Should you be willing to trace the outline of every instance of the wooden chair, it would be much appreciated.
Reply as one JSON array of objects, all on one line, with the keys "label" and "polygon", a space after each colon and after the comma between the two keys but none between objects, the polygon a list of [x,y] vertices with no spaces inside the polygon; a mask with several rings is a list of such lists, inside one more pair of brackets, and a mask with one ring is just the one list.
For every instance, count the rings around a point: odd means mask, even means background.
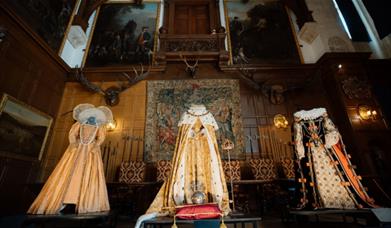
[{"label": "wooden chair", "polygon": [[144,181],[146,164],[142,161],[126,161],[121,163],[120,167],[119,182],[121,183],[125,183],[129,184],[134,183],[140,183]]},{"label": "wooden chair", "polygon": [[277,174],[274,163],[274,160],[270,159],[251,159],[249,162],[254,178],[254,179],[258,180],[271,181],[275,180],[277,178]]},{"label": "wooden chair", "polygon": [[261,197],[260,201],[261,203],[261,211],[262,213],[266,211],[270,208],[273,203],[272,202],[275,198],[276,193],[277,191],[275,183],[277,176],[277,172],[274,160],[270,159],[251,159],[249,162],[254,178],[254,179],[258,180],[265,181],[265,183],[261,185],[261,188],[257,190],[261,192],[259,194]]},{"label": "wooden chair", "polygon": [[156,178],[158,182],[163,182],[167,180],[167,179],[170,175],[172,169],[172,165],[171,161],[167,160],[159,160],[156,165],[157,171],[157,176]]},{"label": "wooden chair", "polygon": [[295,177],[294,161],[295,160],[291,159],[285,158],[287,159],[281,159],[280,162],[280,166],[282,169],[283,178],[292,179],[296,178]]},{"label": "wooden chair", "polygon": [[226,181],[228,182],[231,181],[231,177],[232,179],[232,181],[240,181],[241,179],[240,163],[238,160],[234,160],[229,162],[227,161],[222,161],[222,165]]}]

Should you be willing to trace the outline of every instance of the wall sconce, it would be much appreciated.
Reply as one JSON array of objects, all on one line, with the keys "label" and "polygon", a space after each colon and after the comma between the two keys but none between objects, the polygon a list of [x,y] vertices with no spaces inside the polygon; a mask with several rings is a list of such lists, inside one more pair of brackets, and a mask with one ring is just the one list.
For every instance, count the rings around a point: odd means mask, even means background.
[{"label": "wall sconce", "polygon": [[112,131],[115,130],[115,129],[117,125],[116,121],[113,119],[107,123],[106,126],[108,131]]},{"label": "wall sconce", "polygon": [[362,120],[367,120],[372,119],[372,120],[376,119],[377,115],[377,111],[373,108],[367,105],[359,105],[357,109],[358,113],[358,114]]},{"label": "wall sconce", "polygon": [[273,121],[276,128],[287,128],[289,123],[285,116],[281,114],[277,114],[276,116],[275,114]]}]

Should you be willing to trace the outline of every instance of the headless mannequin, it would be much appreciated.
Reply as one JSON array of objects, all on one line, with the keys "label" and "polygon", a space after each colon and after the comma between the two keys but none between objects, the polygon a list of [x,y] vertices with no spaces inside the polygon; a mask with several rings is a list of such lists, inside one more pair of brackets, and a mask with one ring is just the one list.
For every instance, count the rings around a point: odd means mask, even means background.
[{"label": "headless mannequin", "polygon": [[[61,214],[72,214],[76,212],[76,205],[74,204],[64,204],[62,209],[60,211]],[[88,118],[84,124],[92,125],[95,126],[97,125],[96,120],[97,119],[93,116],[92,116]]]},{"label": "headless mannequin", "polygon": [[191,110],[197,111],[206,110],[206,107],[204,105],[200,104],[191,104],[190,109]]}]

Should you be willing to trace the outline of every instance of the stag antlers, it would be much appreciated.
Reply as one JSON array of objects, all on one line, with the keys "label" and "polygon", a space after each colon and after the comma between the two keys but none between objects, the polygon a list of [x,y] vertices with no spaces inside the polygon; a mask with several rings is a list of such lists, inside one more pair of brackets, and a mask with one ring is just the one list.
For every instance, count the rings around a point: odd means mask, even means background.
[{"label": "stag antlers", "polygon": [[180,58],[183,60],[186,65],[186,67],[185,71],[191,75],[194,79],[195,77],[195,75],[198,67],[198,63],[199,59],[197,58],[194,64],[195,65],[190,65],[187,60],[185,56],[184,58],[182,54],[179,54]]},{"label": "stag antlers", "polygon": [[103,89],[99,86],[91,82],[84,76],[83,72],[83,68],[76,68],[75,78],[87,89],[92,92],[98,93],[104,96],[106,104],[112,106],[116,106],[119,102],[119,94],[138,82],[145,79],[149,74],[152,65],[149,65],[148,69],[145,73],[142,64],[141,66],[141,70],[140,74],[134,67],[132,67],[135,74],[134,78],[130,76],[126,73],[122,71],[122,75],[127,79],[127,83],[118,83],[118,86],[112,86],[106,89]]}]

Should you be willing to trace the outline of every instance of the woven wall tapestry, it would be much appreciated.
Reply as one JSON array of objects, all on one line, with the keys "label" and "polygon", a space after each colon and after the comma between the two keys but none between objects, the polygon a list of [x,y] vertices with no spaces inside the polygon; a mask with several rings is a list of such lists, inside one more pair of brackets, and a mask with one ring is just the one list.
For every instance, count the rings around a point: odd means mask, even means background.
[{"label": "woven wall tapestry", "polygon": [[182,114],[189,108],[192,103],[199,104],[204,104],[208,110],[212,113],[218,124],[219,129],[216,133],[219,146],[219,150],[223,158],[227,158],[226,154],[221,148],[222,141],[227,138],[235,143],[235,147],[231,154],[231,159],[244,159],[245,155],[243,151],[243,130],[241,117],[240,104],[239,84],[238,80],[226,79],[221,80],[168,80],[148,81],[147,86],[147,106],[145,136],[145,147],[144,160],[150,162],[155,162],[159,160],[171,160],[175,146],[177,133],[178,129],[177,125]]}]

